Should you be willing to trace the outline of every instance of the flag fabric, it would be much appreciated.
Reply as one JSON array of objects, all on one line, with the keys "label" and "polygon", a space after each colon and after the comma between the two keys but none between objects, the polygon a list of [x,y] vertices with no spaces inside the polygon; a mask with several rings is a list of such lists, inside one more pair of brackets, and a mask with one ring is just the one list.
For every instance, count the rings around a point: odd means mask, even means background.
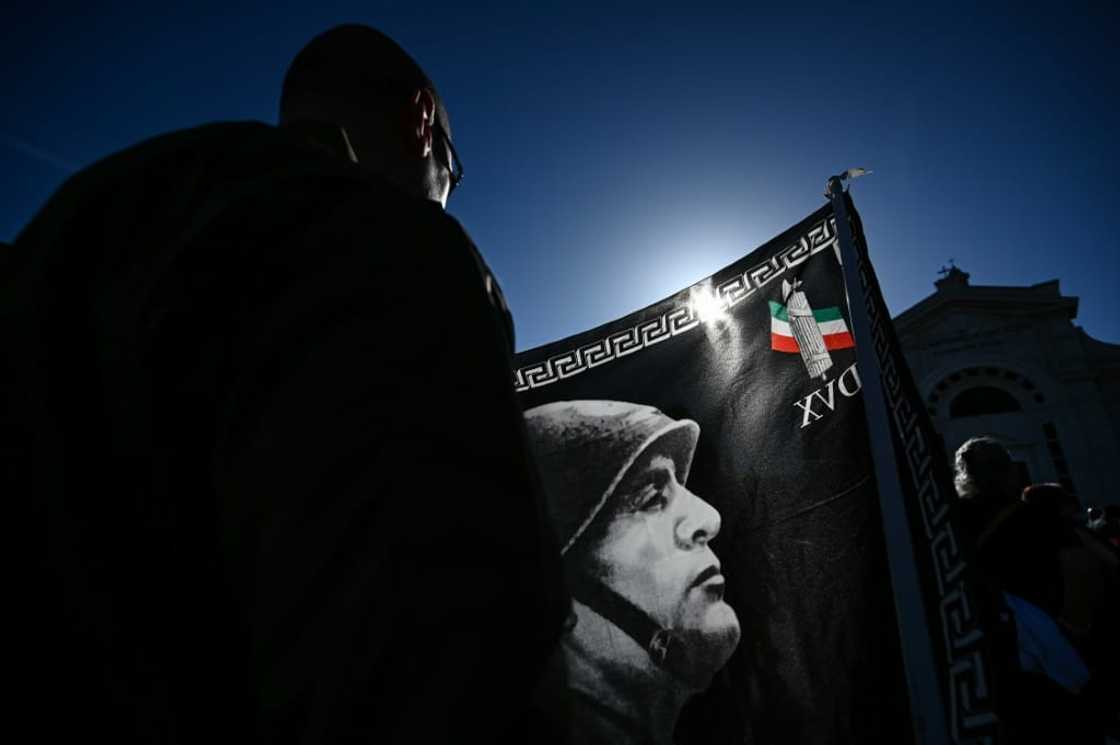
[{"label": "flag fabric", "polygon": [[[913,742],[913,729],[862,392],[832,209],[827,205],[742,259],[669,298],[598,328],[518,354],[514,379],[537,456],[573,597],[573,626],[564,637],[574,741],[647,742],[663,740],[668,727],[675,743],[792,743]],[[917,502],[930,497],[929,489],[909,494],[916,551],[922,551],[923,593],[929,596],[931,638],[939,644],[940,679],[969,697],[957,707],[955,737],[992,725],[978,620],[958,614],[956,626],[942,624],[953,593],[964,598],[959,566],[938,567]],[[944,492],[947,476],[932,468],[928,447],[921,473]],[[905,370],[900,356],[883,385],[897,392]],[[868,282],[852,300],[879,295],[866,261]],[[908,412],[924,417],[920,403]]]}]

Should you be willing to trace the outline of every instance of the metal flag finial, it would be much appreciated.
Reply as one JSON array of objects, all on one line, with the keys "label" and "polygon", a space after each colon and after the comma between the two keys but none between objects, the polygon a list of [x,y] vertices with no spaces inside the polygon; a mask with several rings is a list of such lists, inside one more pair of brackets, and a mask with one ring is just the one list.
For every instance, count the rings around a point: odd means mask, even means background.
[{"label": "metal flag finial", "polygon": [[826,186],[825,194],[826,198],[831,198],[834,193],[839,193],[842,189],[843,182],[852,180],[863,176],[872,174],[873,170],[858,167],[848,169],[839,174],[828,179]]}]

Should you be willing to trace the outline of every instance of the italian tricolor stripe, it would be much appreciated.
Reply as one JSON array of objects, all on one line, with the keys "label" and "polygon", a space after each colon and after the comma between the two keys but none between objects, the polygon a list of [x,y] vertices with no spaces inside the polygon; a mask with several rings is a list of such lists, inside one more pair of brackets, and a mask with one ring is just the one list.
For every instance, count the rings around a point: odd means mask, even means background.
[{"label": "italian tricolor stripe", "polygon": [[[849,330],[838,307],[833,306],[814,310],[813,315],[828,350],[851,348],[855,346]],[[797,353],[801,350],[791,331],[786,307],[774,301],[769,301],[771,316],[771,335],[772,349],[783,352]]]}]

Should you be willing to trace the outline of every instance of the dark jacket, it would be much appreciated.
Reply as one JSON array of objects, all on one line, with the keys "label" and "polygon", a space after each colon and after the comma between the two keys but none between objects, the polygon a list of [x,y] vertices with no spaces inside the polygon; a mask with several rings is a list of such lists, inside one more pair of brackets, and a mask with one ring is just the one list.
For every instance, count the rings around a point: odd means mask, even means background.
[{"label": "dark jacket", "polygon": [[29,507],[26,611],[26,661],[21,702],[42,742],[77,733],[122,741],[417,742],[461,740],[529,742],[540,720],[530,698],[567,613],[556,546],[549,530],[511,381],[511,327],[497,288],[468,236],[436,204],[408,196],[276,128],[254,123],[211,125],[162,136],[112,156],[70,178],[17,238],[4,263],[0,311],[5,492]]},{"label": "dark jacket", "polygon": [[[1008,620],[1010,611],[1005,605],[987,616],[993,647],[999,713],[1008,743],[1060,742],[1065,743],[1102,743],[1104,731],[1115,718],[1117,686],[1113,670],[1114,644],[1110,643],[1115,622],[1107,619],[1096,628],[1093,636],[1082,640],[1065,631],[1089,667],[1092,677],[1086,687],[1077,693],[1069,692],[1041,672],[1022,670],[1015,622]],[[1062,554],[1081,545],[1081,540],[1057,513],[1042,505],[979,499],[975,506],[991,505],[988,509],[964,509],[964,524],[973,542],[977,581],[989,597],[999,598],[1005,591],[1028,601],[1058,621],[1062,618],[1068,589],[1063,572]],[[1102,607],[1102,618],[1115,619],[1115,603]]]}]

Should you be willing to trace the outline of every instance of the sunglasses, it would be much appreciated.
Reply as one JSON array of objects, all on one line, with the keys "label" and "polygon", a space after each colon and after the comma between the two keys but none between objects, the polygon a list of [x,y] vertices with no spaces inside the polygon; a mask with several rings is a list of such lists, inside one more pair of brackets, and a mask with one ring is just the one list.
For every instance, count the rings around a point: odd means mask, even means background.
[{"label": "sunglasses", "polygon": [[464,170],[460,159],[446,131],[440,122],[437,116],[433,122],[433,129],[446,144],[447,149],[450,153],[450,162],[444,164],[448,167],[449,173],[449,190],[448,195],[455,191],[461,182],[464,174]]}]

